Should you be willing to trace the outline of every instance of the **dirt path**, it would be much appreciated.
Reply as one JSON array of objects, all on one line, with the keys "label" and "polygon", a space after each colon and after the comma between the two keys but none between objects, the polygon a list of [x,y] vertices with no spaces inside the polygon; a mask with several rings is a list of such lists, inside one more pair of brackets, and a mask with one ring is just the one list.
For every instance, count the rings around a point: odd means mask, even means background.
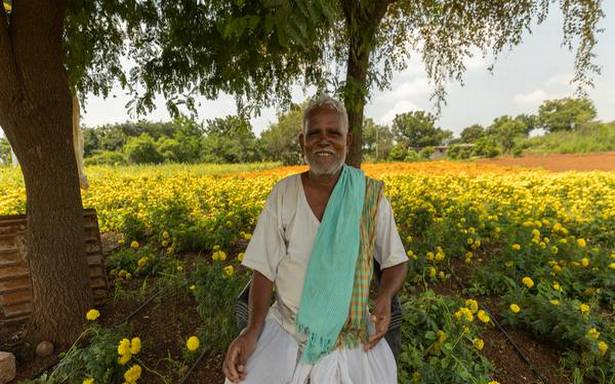
[{"label": "dirt path", "polygon": [[479,163],[485,163],[503,166],[516,166],[538,168],[542,168],[552,171],[590,171],[594,170],[611,171],[615,171],[615,152],[607,152],[603,153],[583,154],[547,154],[543,155],[531,154],[516,158],[512,157],[504,157],[493,159],[478,160]]}]

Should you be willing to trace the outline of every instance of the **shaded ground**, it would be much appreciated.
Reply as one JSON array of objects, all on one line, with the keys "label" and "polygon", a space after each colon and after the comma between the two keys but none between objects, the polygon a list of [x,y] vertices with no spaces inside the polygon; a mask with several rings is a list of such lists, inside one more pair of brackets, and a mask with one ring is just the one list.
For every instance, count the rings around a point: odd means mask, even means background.
[{"label": "shaded ground", "polygon": [[486,159],[478,160],[477,163],[504,166],[515,166],[537,168],[541,168],[552,171],[590,171],[594,170],[611,171],[615,171],[615,152],[608,152],[604,153],[584,154],[547,154],[543,155],[535,154],[529,154],[522,157],[504,157],[493,159]]}]

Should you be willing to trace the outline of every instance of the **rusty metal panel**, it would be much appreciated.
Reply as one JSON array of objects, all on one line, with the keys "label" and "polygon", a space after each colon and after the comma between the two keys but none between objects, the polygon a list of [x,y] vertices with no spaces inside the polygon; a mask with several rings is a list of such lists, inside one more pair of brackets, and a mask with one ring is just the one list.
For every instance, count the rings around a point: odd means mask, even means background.
[{"label": "rusty metal panel", "polygon": [[[26,256],[27,256],[25,241],[26,223],[26,215],[12,215],[10,216],[0,216],[0,330],[7,331],[21,324],[28,319],[31,312],[31,285]],[[96,213],[94,209],[86,209],[84,213],[84,226],[86,246],[85,256],[89,265],[90,281],[95,303],[100,304],[106,297],[108,289],[108,283],[105,270],[102,246]]]}]

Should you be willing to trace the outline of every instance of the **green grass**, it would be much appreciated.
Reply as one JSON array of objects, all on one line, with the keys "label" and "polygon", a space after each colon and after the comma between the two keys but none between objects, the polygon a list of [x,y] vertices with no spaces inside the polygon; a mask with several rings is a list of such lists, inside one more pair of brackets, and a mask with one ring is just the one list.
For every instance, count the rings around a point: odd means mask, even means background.
[{"label": "green grass", "polygon": [[557,132],[547,134],[543,136],[535,137],[525,140],[523,144],[528,147],[526,151],[536,153],[586,153],[615,151],[615,121],[608,123],[591,123],[575,131]]}]

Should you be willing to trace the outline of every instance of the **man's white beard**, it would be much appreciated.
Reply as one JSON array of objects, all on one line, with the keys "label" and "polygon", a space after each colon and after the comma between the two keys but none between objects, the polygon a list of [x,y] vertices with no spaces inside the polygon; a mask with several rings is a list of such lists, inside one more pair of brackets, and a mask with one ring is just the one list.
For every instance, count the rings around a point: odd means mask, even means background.
[{"label": "man's white beard", "polygon": [[339,162],[327,167],[326,166],[322,166],[318,164],[312,164],[309,160],[309,156],[306,154],[304,154],[304,161],[308,164],[310,168],[310,172],[316,175],[333,175],[337,173],[341,168],[345,162],[346,158],[346,151],[340,159]]}]

